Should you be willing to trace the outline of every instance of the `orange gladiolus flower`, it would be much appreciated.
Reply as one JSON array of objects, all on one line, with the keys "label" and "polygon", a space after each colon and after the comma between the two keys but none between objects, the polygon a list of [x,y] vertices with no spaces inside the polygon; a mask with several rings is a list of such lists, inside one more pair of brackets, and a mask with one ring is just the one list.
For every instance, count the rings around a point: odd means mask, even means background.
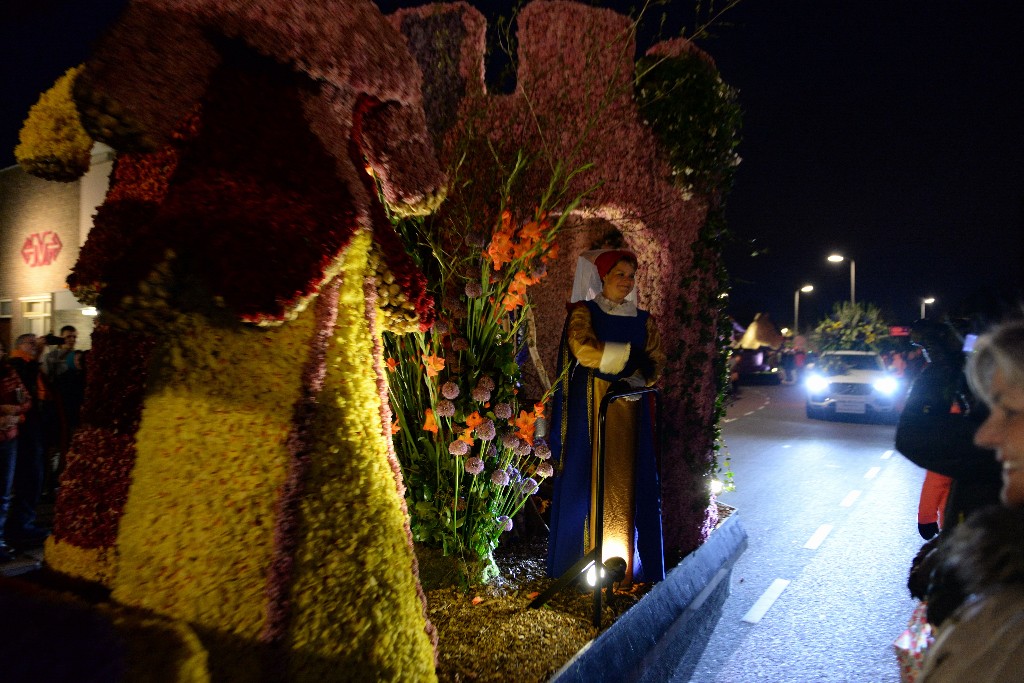
[{"label": "orange gladiolus flower", "polygon": [[510,240],[510,236],[503,232],[498,232],[493,235],[492,239],[487,251],[492,261],[493,265],[495,271],[500,271],[503,265],[512,261],[510,255],[513,250],[513,246]]},{"label": "orange gladiolus flower", "polygon": [[517,429],[517,435],[532,446],[534,442],[535,426],[536,416],[523,410],[518,418],[515,422]]},{"label": "orange gladiolus flower", "polygon": [[[396,419],[391,426],[391,435],[397,434],[401,429],[401,425]],[[435,426],[435,432],[436,430],[436,424]]]},{"label": "orange gladiolus flower", "polygon": [[525,304],[525,299],[520,295],[510,291],[503,300],[503,306],[505,310],[510,312]]},{"label": "orange gladiolus flower", "polygon": [[479,411],[474,411],[473,413],[466,417],[466,423],[470,428],[474,429],[486,420],[480,415]]},{"label": "orange gladiolus flower", "polygon": [[519,234],[520,238],[535,243],[543,237],[543,224],[535,221],[531,221],[522,226]]},{"label": "orange gladiolus flower", "polygon": [[546,245],[545,250],[541,257],[542,262],[546,262],[548,261],[557,259],[559,251],[559,246],[556,242],[556,244]]},{"label": "orange gladiolus flower", "polygon": [[460,440],[472,446],[474,441],[472,434],[473,428],[466,428],[463,432],[457,439]]},{"label": "orange gladiolus flower", "polygon": [[423,430],[437,434],[439,430],[438,426],[436,422],[433,410],[429,408],[425,410],[425,421],[423,426]]},{"label": "orange gladiolus flower", "polygon": [[396,359],[392,357],[388,357],[386,361],[387,367],[389,372],[394,372],[397,368],[398,363]]},{"label": "orange gladiolus flower", "polygon": [[537,283],[539,279],[532,276],[520,270],[513,279],[513,284],[521,286],[524,290],[530,286]]},{"label": "orange gladiolus flower", "polygon": [[543,403],[535,403],[534,406],[534,413],[537,419],[545,417],[544,416],[545,407]]},{"label": "orange gladiolus flower", "polygon": [[445,361],[443,357],[431,355],[423,355],[422,357],[428,378],[437,376],[439,372],[445,368]]},{"label": "orange gladiolus flower", "polygon": [[512,245],[512,250],[511,255],[513,260],[521,259],[530,249],[533,246],[527,241],[518,241]]}]

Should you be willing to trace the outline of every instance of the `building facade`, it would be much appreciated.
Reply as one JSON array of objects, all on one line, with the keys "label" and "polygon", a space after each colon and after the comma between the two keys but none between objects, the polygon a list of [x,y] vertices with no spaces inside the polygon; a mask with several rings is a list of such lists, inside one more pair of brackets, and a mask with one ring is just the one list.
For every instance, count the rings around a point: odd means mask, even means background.
[{"label": "building facade", "polygon": [[70,183],[46,181],[30,175],[16,165],[0,171],[0,340],[8,350],[17,336],[29,332],[37,334],[57,333],[63,325],[75,325],[79,334],[77,349],[89,349],[95,310],[80,304],[67,288],[66,279],[77,260],[80,248],[87,238],[97,208],[105,197],[113,161],[113,152],[103,144],[94,146],[90,169],[82,178]]}]

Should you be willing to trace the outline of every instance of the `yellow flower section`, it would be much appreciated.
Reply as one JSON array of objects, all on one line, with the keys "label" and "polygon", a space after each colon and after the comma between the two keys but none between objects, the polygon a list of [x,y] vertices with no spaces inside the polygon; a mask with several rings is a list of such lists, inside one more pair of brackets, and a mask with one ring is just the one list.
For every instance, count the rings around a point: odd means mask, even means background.
[{"label": "yellow flower section", "polygon": [[290,324],[272,329],[236,325],[215,326],[196,315],[168,331],[166,347],[154,354],[162,366],[154,370],[156,385],[147,398],[137,438],[137,460],[117,542],[121,561],[113,586],[114,600],[195,624],[217,666],[227,663],[241,681],[256,673],[243,667],[259,668],[255,658],[243,654],[256,640],[265,621],[267,569],[272,556],[275,504],[290,462],[286,442],[292,427],[293,409],[302,392],[302,376],[314,330],[314,309],[310,309]]},{"label": "yellow flower section", "polygon": [[395,477],[389,465],[380,414],[381,405],[373,366],[373,341],[366,316],[363,287],[371,236],[364,232],[357,235],[345,256],[334,341],[328,351],[326,380],[314,426],[317,435],[306,490],[301,506],[301,530],[295,561],[290,638],[292,679],[299,680],[435,681],[434,655],[411,567],[413,560]]},{"label": "yellow flower section", "polygon": [[71,69],[55,83],[51,89],[42,94],[37,103],[32,107],[19,135],[20,142],[15,149],[16,159],[26,172],[49,180],[70,181],[77,179],[88,170],[93,141],[82,126],[72,94],[74,80],[84,67],[80,66]]},{"label": "yellow flower section", "polygon": [[69,576],[75,577],[109,586],[117,569],[117,556],[115,548],[80,548],[70,543],[60,541],[51,536],[46,539],[44,547],[46,563],[49,567]]}]

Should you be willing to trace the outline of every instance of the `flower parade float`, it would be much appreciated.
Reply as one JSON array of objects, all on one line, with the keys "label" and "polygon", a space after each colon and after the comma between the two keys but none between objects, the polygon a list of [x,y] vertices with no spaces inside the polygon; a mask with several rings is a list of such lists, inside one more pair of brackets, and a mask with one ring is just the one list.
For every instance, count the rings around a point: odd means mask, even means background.
[{"label": "flower parade float", "polygon": [[[46,562],[51,571],[109,590],[109,622],[128,644],[128,660],[167,651],[153,644],[158,623],[180,666],[168,680],[431,680],[435,629],[426,618],[410,537],[476,564],[464,574],[479,581],[494,573],[490,553],[539,481],[552,473],[537,432],[576,254],[608,242],[637,252],[651,309],[675,344],[663,387],[671,418],[661,459],[668,554],[680,566],[559,675],[566,678],[641,671],[660,659],[650,651],[692,652],[689,605],[719,602],[745,537],[738,525],[723,526],[695,553],[715,522],[706,484],[715,467],[722,274],[718,254],[722,200],[735,159],[731,96],[706,57],[686,41],[663,42],[634,64],[634,24],[621,14],[568,2],[533,2],[518,14],[518,82],[511,95],[490,94],[483,81],[486,22],[466,3],[431,5],[382,17],[370,2],[134,1],[81,70],[72,71],[30,115],[17,156],[25,168],[58,181],[75,178],[89,140],[103,140],[119,151],[110,190],[68,283],[78,297],[100,308],[86,405],[62,484]],[[478,671],[479,660],[447,671]],[[624,649],[621,634],[643,641]]]},{"label": "flower parade float", "polygon": [[[414,533],[425,536],[458,519],[459,508],[471,515],[473,502],[492,501],[506,490],[506,463],[471,424],[481,419],[503,427],[496,410],[502,399],[478,390],[480,348],[469,341],[468,326],[488,300],[480,295],[509,269],[531,279],[520,301],[509,300],[518,352],[521,369],[489,374],[519,389],[519,397],[541,398],[549,390],[575,259],[580,252],[606,246],[630,248],[639,258],[641,305],[658,318],[662,338],[672,350],[663,385],[667,435],[660,455],[666,560],[678,568],[561,674],[567,680],[608,677],[612,670],[628,678],[652,663],[643,656],[662,647],[676,653],[671,666],[692,667],[728,593],[728,572],[747,542],[734,514],[707,540],[717,521],[717,507],[710,498],[709,479],[716,473],[724,350],[724,295],[728,286],[720,255],[724,232],[724,200],[737,162],[739,111],[733,90],[723,83],[709,57],[682,38],[657,44],[635,62],[635,22],[615,12],[570,2],[537,0],[516,14],[516,88],[509,94],[491,94],[483,80],[486,23],[480,14],[464,2],[400,10],[391,16],[423,71],[425,113],[452,185],[445,205],[422,221],[435,227],[428,255],[447,264],[447,286],[437,291],[440,328],[423,338],[427,345],[405,351],[424,365],[442,356],[445,363],[434,368],[429,399],[406,411],[401,380],[392,381],[392,406],[408,414],[397,437],[435,441],[442,412],[451,431],[434,448],[450,447],[435,461],[406,462],[396,442],[405,471]],[[513,259],[526,254],[530,241],[514,233],[518,226],[547,223],[553,248],[539,265]],[[424,483],[426,462],[444,461],[455,494],[435,496],[438,490]],[[503,185],[520,153],[532,160],[510,188]],[[442,240],[462,224],[465,244]],[[527,461],[533,472],[542,471],[536,458]],[[545,207],[538,197],[562,198]],[[442,543],[455,535],[442,530]],[[685,608],[703,602],[704,611]],[[457,265],[465,257],[472,268]]]},{"label": "flower parade float", "polygon": [[[391,447],[375,279],[386,275],[396,286],[387,320],[406,329],[430,326],[434,317],[423,277],[406,255],[378,203],[381,196],[398,215],[429,212],[442,200],[445,179],[434,159],[421,104],[420,73],[399,36],[371,2],[187,2],[132,2],[83,66],[70,72],[31,112],[17,153],[26,169],[58,181],[81,173],[81,149],[100,139],[118,151],[110,189],[68,282],[75,295],[99,308],[84,418],[68,457],[45,559],[50,571],[106,588],[115,614],[139,614],[182,632],[201,666],[181,667],[181,680],[433,680],[436,638],[419,588],[401,482]],[[163,652],[159,630],[135,628],[119,615],[127,639],[149,643],[128,653]]]}]

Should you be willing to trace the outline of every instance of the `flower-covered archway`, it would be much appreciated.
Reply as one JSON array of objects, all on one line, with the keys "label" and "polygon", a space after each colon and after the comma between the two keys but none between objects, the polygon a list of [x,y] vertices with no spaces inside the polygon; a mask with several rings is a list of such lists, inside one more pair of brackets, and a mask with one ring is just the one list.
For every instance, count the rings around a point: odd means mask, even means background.
[{"label": "flower-covered archway", "polygon": [[[398,11],[390,18],[405,36],[425,76],[426,116],[446,164],[465,151],[457,145],[468,128],[490,141],[491,149],[477,151],[486,158],[497,148],[509,156],[520,150],[536,157],[539,178],[557,162],[571,168],[590,165],[575,181],[574,192],[585,195],[574,212],[580,219],[560,232],[558,256],[547,265],[548,276],[531,289],[537,357],[533,381],[542,385],[554,362],[577,254],[607,243],[625,245],[638,255],[640,304],[654,314],[671,354],[664,382],[668,437],[662,460],[666,552],[671,563],[700,545],[717,516],[709,500],[707,475],[713,467],[717,417],[720,295],[725,285],[714,243],[719,226],[709,227],[727,184],[701,184],[685,180],[695,170],[683,167],[657,125],[662,121],[646,121],[635,86],[666,65],[686,64],[686,68],[706,73],[716,88],[705,96],[728,103],[733,94],[718,78],[710,59],[685,39],[656,44],[638,68],[633,21],[613,11],[560,0],[535,0],[518,13],[518,80],[514,94],[488,94],[483,75],[486,21],[467,3],[440,4]],[[730,139],[724,165],[732,166],[735,130],[696,130],[694,137]],[[458,107],[436,93],[462,94]],[[694,92],[685,90],[668,97],[689,98]]]}]

